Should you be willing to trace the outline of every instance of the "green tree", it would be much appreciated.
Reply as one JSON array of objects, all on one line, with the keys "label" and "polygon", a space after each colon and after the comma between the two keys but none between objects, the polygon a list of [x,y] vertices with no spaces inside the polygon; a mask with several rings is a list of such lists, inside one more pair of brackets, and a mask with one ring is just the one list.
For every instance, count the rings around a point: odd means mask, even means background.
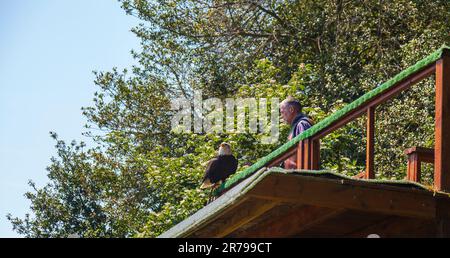
[{"label": "green tree", "polygon": [[[38,189],[31,183],[34,191],[26,194],[31,203],[31,214],[22,219],[8,216],[17,232],[29,237],[59,237],[75,234],[88,237],[156,236],[202,207],[209,193],[198,190],[205,162],[214,156],[220,141],[231,142],[241,167],[254,162],[283,143],[289,128],[283,126],[279,144],[259,145],[259,136],[251,134],[175,134],[170,131],[171,100],[180,97],[192,99],[194,90],[201,89],[205,98],[214,97],[285,97],[291,94],[302,101],[308,114],[318,121],[380,84],[450,40],[450,2],[446,0],[429,1],[415,0],[376,1],[312,0],[293,1],[277,0],[262,1],[244,0],[233,1],[171,0],[167,1],[133,0],[119,0],[126,13],[137,17],[143,22],[132,30],[141,40],[141,49],[132,53],[140,64],[129,70],[96,72],[94,104],[82,110],[88,120],[85,135],[93,139],[97,146],[85,150],[84,144],[66,144],[53,135],[57,142],[58,157],[52,159],[48,169],[50,184]],[[433,79],[412,88],[397,99],[377,109],[376,138],[376,171],[379,178],[402,178],[405,174],[403,149],[414,145],[433,146]],[[326,137],[322,143],[322,167],[353,175],[363,169],[365,161],[364,122],[363,118]]]}]

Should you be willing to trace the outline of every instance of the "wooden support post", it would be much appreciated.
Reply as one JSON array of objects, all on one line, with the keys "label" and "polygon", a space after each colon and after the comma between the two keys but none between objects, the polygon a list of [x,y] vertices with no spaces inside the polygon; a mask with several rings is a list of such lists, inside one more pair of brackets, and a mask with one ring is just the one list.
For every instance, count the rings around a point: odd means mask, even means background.
[{"label": "wooden support post", "polygon": [[311,165],[311,169],[315,170],[319,170],[320,168],[320,139],[313,139],[312,142],[312,152],[311,150],[312,156]]},{"label": "wooden support post", "polygon": [[376,107],[372,106],[368,108],[367,113],[367,132],[366,139],[367,137],[366,146],[366,171],[365,178],[368,179],[373,179],[375,178],[374,167],[374,134],[375,126],[374,128],[375,120],[375,108]]},{"label": "wooden support post", "polygon": [[424,162],[429,163],[433,163],[434,165],[434,149],[430,149],[416,146],[408,149],[406,149],[404,153],[408,156],[407,173],[407,180],[416,182],[420,182],[421,174],[421,163]]},{"label": "wooden support post", "polygon": [[317,140],[309,139],[303,139],[305,140],[299,142],[298,146],[297,157],[297,169],[315,169],[313,170],[319,169],[320,149],[320,142],[317,138]]},{"label": "wooden support post", "polygon": [[304,146],[303,150],[304,150],[303,154],[304,162],[303,160],[304,169],[311,169],[311,139],[305,139],[303,142]]},{"label": "wooden support post", "polygon": [[419,182],[420,181],[421,171],[421,163],[417,154],[413,154],[408,157],[407,172],[407,180],[415,182]]},{"label": "wooden support post", "polygon": [[304,169],[304,165],[303,161],[304,161],[303,157],[304,149],[304,145],[303,141],[301,141],[298,143],[297,158],[297,169]]},{"label": "wooden support post", "polygon": [[435,162],[434,185],[436,190],[450,191],[450,111],[450,55],[449,51],[445,51],[441,59],[436,62],[436,95],[435,118]]}]

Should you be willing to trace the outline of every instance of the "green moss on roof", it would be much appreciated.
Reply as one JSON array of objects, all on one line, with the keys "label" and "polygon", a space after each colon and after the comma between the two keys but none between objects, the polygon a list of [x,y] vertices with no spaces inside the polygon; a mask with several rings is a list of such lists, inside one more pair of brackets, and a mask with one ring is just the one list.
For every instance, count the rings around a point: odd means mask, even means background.
[{"label": "green moss on roof", "polygon": [[286,152],[304,139],[310,138],[329,126],[334,122],[342,118],[349,113],[372,99],[386,91],[409,76],[425,68],[429,65],[435,62],[442,57],[444,51],[449,51],[450,47],[444,45],[440,48],[425,58],[419,61],[415,64],[402,71],[392,78],[379,86],[360,97],[340,110],[329,116],[304,132],[281,146],[249,167],[231,177],[215,191],[216,195],[227,189],[228,189],[257,171],[262,168],[267,164]]},{"label": "green moss on roof", "polygon": [[407,180],[397,180],[375,179],[366,179],[356,178],[339,173],[329,170],[288,170],[281,168],[277,167],[273,167],[268,170],[272,173],[284,173],[282,174],[295,173],[301,175],[306,175],[322,177],[331,178],[342,179],[354,181],[370,182],[370,183],[390,185],[399,186],[410,186],[426,190],[433,190],[432,187],[428,187],[422,184],[415,182]]}]

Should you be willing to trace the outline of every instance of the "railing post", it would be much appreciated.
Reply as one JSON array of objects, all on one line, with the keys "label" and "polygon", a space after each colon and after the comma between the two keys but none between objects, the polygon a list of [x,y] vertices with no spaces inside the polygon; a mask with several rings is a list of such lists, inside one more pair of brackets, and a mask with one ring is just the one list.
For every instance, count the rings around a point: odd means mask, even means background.
[{"label": "railing post", "polygon": [[303,157],[304,159],[303,164],[303,168],[306,169],[311,169],[311,139],[305,139],[303,142],[304,145],[303,150]]},{"label": "railing post", "polygon": [[304,143],[305,142],[301,141],[298,143],[297,150],[297,169],[304,169],[304,165],[303,161],[304,161],[303,155],[304,151]]},{"label": "railing post", "polygon": [[445,51],[443,54],[441,59],[436,62],[436,84],[435,129],[435,162],[434,185],[436,190],[450,191],[450,55],[449,51]]},{"label": "railing post", "polygon": [[311,159],[312,157],[311,164],[311,169],[314,170],[319,170],[320,158],[320,139],[313,139],[312,142],[312,150],[311,152],[312,154]]},{"label": "railing post", "polygon": [[365,178],[368,179],[373,179],[375,178],[374,167],[374,135],[375,125],[374,127],[375,121],[375,108],[374,106],[370,106],[367,110],[367,125],[366,146],[366,171]]},{"label": "railing post", "polygon": [[318,139],[305,139],[301,141],[300,141],[297,148],[297,169],[302,169],[317,170],[319,169],[320,151],[320,140]]},{"label": "railing post", "polygon": [[421,172],[421,165],[420,160],[417,153],[414,154],[410,155],[409,155],[408,159],[407,170],[407,180],[415,182],[420,182]]}]

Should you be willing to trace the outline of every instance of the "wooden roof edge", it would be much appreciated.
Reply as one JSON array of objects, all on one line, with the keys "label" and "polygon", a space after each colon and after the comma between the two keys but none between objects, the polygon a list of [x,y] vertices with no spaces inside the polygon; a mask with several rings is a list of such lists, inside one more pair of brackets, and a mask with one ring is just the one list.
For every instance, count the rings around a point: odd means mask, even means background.
[{"label": "wooden roof edge", "polygon": [[[301,175],[317,176],[330,177],[335,177],[342,180],[345,180],[345,182],[351,182],[354,184],[364,184],[368,186],[374,185],[372,186],[382,185],[394,187],[399,190],[405,190],[405,188],[409,186],[414,187],[418,190],[424,190],[432,194],[439,194],[450,197],[450,193],[439,191],[433,190],[431,186],[427,186],[419,183],[407,180],[399,180],[377,179],[373,179],[357,178],[350,176],[345,175],[331,170],[308,170],[302,169],[286,170],[282,168],[273,167],[268,170],[268,172],[285,173],[291,173]],[[413,189],[406,189],[409,190],[415,190]]]},{"label": "wooden roof edge", "polygon": [[224,211],[231,206],[244,200],[244,195],[256,184],[267,175],[267,168],[265,167],[244,180],[227,192],[192,215],[157,237],[160,238],[171,238],[184,237],[199,228],[205,223],[212,220]]},{"label": "wooden roof edge", "polygon": [[290,175],[285,177],[280,173],[274,173],[251,191],[247,195],[251,197],[282,202],[305,204],[333,208],[341,208],[389,214],[410,217],[415,217],[427,219],[435,219],[438,211],[437,204],[440,203],[444,205],[449,207],[448,217],[450,218],[450,195],[447,193],[434,191],[430,189],[420,187],[416,184],[403,181],[393,181],[389,180],[374,182],[371,180],[361,180],[357,179],[336,177],[336,174],[302,171],[296,171],[294,170],[284,174]]},{"label": "wooden roof edge", "polygon": [[268,169],[264,167],[256,173],[244,180],[214,201],[162,234],[157,238],[170,238],[185,237],[202,228],[207,223],[215,219],[228,209],[235,206],[246,199],[246,194],[254,188],[258,183],[269,175],[278,174],[290,174],[299,176],[314,177],[322,177],[322,180],[338,180],[343,184],[347,184],[372,188],[383,188],[387,190],[393,190],[401,192],[421,193],[422,194],[433,195],[433,197],[450,199],[450,195],[448,193],[432,191],[431,189],[417,183],[403,180],[377,180],[355,179],[332,171],[326,170],[313,171],[311,170],[286,170],[279,168],[272,168]]}]

